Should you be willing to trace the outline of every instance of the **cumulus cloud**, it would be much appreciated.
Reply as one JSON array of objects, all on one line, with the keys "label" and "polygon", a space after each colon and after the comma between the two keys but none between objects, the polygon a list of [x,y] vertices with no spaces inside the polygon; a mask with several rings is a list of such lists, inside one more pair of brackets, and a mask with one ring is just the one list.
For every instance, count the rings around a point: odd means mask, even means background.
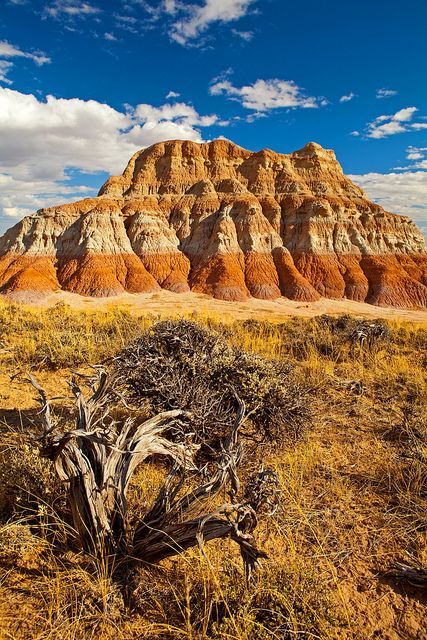
[{"label": "cumulus cloud", "polygon": [[389,211],[410,216],[427,235],[427,172],[421,171],[407,171],[403,173],[389,173],[385,174],[375,173],[369,173],[361,175],[349,175],[351,179],[364,189],[369,197]]},{"label": "cumulus cloud", "polygon": [[211,126],[219,121],[218,116],[214,114],[207,116],[200,116],[193,106],[185,103],[164,104],[160,107],[155,107],[148,104],[141,104],[137,106],[134,112],[134,117],[138,120],[145,122],[153,122],[171,121],[179,124],[183,124],[191,126],[199,126],[204,127]]},{"label": "cumulus cloud", "polygon": [[53,206],[59,202],[75,201],[77,199],[96,195],[96,190],[90,187],[82,186],[73,186],[64,182],[48,180],[37,180],[31,181],[18,179],[8,174],[0,174],[0,234],[2,234],[11,226],[24,216],[43,207]]},{"label": "cumulus cloud", "polygon": [[168,100],[170,99],[179,98],[181,94],[174,91],[170,90],[166,96],[167,101]]},{"label": "cumulus cloud", "polygon": [[427,148],[408,147],[407,152],[407,159],[412,160],[418,160],[423,158],[424,156],[425,151],[427,151]]},{"label": "cumulus cloud", "polygon": [[407,159],[412,160],[417,160],[417,161],[427,157],[427,147],[421,147],[409,146],[406,151],[407,155]]},{"label": "cumulus cloud", "polygon": [[411,165],[404,167],[396,167],[396,170],[404,170],[402,171],[417,169],[427,170],[427,147],[421,147],[409,146],[406,151],[406,158],[410,161]]},{"label": "cumulus cloud", "polygon": [[211,24],[216,23],[226,23],[238,20],[246,15],[253,4],[255,0],[205,0],[203,5],[194,4],[169,2],[174,12],[179,8],[184,15],[173,23],[170,36],[173,40],[183,45],[196,38],[206,31]]},{"label": "cumulus cloud", "polygon": [[341,96],[339,100],[341,103],[348,102],[352,100],[356,97],[356,94],[352,92],[349,92],[351,93]]},{"label": "cumulus cloud", "polygon": [[104,171],[111,175],[121,173],[129,159],[137,150],[160,141],[171,139],[187,139],[202,142],[201,128],[222,124],[217,115],[200,115],[193,106],[185,103],[166,104],[158,107],[146,104],[129,107],[123,112],[93,100],[86,101],[79,99],[60,99],[50,96],[42,100],[31,94],[25,94],[0,86],[0,173],[3,181],[0,187],[0,215],[28,212],[52,201],[62,201],[63,197],[75,193],[78,188],[69,184],[69,172],[74,169],[80,172],[93,173]]},{"label": "cumulus cloud", "polygon": [[[118,144],[119,148],[123,148],[123,139],[119,145],[122,130],[127,129],[131,124],[128,116],[113,109],[107,105],[92,101],[58,99],[49,95],[44,102],[31,94],[25,94],[5,88],[0,88],[0,171],[13,171],[13,175],[30,179],[63,179],[65,166],[74,166],[86,171],[106,170],[114,158],[114,152],[110,144]],[[128,144],[127,152],[132,152],[134,146]],[[106,155],[103,161],[103,147]]]},{"label": "cumulus cloud", "polygon": [[262,113],[271,110],[281,108],[314,108],[318,107],[318,98],[310,97],[305,96],[302,89],[293,81],[274,79],[265,80],[259,79],[254,82],[255,83],[236,88],[229,80],[224,80],[214,81],[210,88],[210,95],[223,95],[232,100],[237,100],[244,108],[256,111]]},{"label": "cumulus cloud", "polygon": [[26,206],[31,206],[33,209],[39,207],[45,207],[57,203],[58,195],[62,195],[66,199],[71,195],[74,197],[82,197],[82,194],[93,194],[96,189],[85,186],[73,186],[65,184],[59,184],[55,181],[43,180],[37,181],[37,180],[27,183],[27,187],[22,194],[23,185],[22,181],[6,174],[0,174],[0,190],[2,194],[3,202],[3,209],[2,213],[6,216],[15,217],[21,213],[28,213]]},{"label": "cumulus cloud", "polygon": [[387,98],[390,97],[397,95],[398,92],[395,90],[383,88],[381,88],[376,91],[376,98],[381,99]]},{"label": "cumulus cloud", "polygon": [[367,124],[366,131],[366,137],[371,138],[378,139],[413,130],[419,130],[427,128],[427,123],[423,122],[412,122],[414,115],[419,110],[415,107],[408,107],[402,109],[391,115],[383,115],[379,116],[372,122]]}]

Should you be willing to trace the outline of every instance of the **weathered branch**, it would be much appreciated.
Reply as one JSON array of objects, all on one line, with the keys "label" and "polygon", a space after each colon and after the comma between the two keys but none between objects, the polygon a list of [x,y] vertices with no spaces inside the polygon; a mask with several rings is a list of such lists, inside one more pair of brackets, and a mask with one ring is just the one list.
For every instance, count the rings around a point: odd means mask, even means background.
[{"label": "weathered branch", "polygon": [[[239,432],[247,417],[244,404],[239,398],[237,416],[229,434],[222,444],[213,470],[206,479],[207,467],[200,469],[195,463],[195,455],[200,447],[184,436],[189,414],[178,409],[161,413],[147,420],[138,421],[137,417],[114,418],[119,398],[114,389],[115,379],[102,369],[97,372],[97,383],[91,378],[92,394],[87,400],[75,378],[71,383],[77,411],[75,428],[64,431],[55,423],[47,395],[33,377],[29,380],[38,392],[43,431],[38,441],[42,455],[53,461],[58,477],[67,485],[69,502],[74,525],[83,548],[98,555],[121,557],[127,562],[156,562],[196,545],[203,547],[204,543],[217,538],[229,537],[239,545],[248,578],[265,553],[256,548],[253,532],[257,524],[257,509],[272,502],[275,474],[263,472],[251,480],[241,499],[238,469],[242,454]],[[147,514],[137,527],[131,539],[126,536],[127,493],[131,479],[138,465],[148,458],[161,455],[172,458],[174,465]],[[215,499],[227,487],[231,503],[219,506],[213,513],[206,512],[203,506]],[[185,483],[194,484],[204,475],[206,480],[184,492]]]},{"label": "weathered branch", "polygon": [[108,413],[106,409],[111,382],[103,370],[99,374],[99,383],[91,397],[86,401],[80,388],[74,380],[71,385],[77,406],[76,428],[62,433],[52,422],[50,406],[44,391],[32,377],[31,382],[39,393],[44,430],[40,438],[41,454],[53,461],[59,479],[68,484],[68,496],[74,524],[84,548],[91,551],[111,552],[123,546],[123,521],[126,511],[126,494],[131,476],[138,465],[151,455],[164,455],[172,457],[179,465],[194,469],[193,456],[198,447],[172,442],[163,436],[180,418],[185,418],[185,413],[178,410],[162,413],[146,421],[136,424],[134,419],[128,418],[118,431],[113,422],[106,419]]},{"label": "weathered branch", "polygon": [[393,567],[388,573],[387,575],[393,578],[400,583],[412,586],[417,589],[425,590],[427,591],[427,567],[416,567],[407,565],[402,563],[396,562]]}]

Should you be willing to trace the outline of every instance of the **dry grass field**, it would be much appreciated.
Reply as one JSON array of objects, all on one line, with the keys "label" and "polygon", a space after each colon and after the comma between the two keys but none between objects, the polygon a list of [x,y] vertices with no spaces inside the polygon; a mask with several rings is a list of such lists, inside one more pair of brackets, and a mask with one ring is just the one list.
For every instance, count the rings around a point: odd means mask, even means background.
[{"label": "dry grass field", "polygon": [[[67,383],[73,371],[106,360],[158,321],[158,314],[146,315],[118,307],[107,307],[85,312],[62,304],[39,310],[3,303],[0,307],[1,354],[0,385],[0,639],[5,640],[141,640],[145,638],[251,640],[331,639],[350,640],[427,640],[426,610],[427,592],[392,571],[397,562],[414,568],[427,566],[427,324],[385,319],[381,336],[369,341],[357,335],[357,320],[346,317],[291,318],[274,322],[241,319],[223,324],[219,312],[192,314],[192,319],[226,336],[228,342],[249,352],[291,364],[295,378],[307,390],[312,419],[310,427],[297,442],[282,441],[251,447],[250,464],[261,463],[277,471],[280,482],[280,508],[271,516],[260,521],[257,531],[258,545],[269,554],[252,584],[246,585],[237,548],[226,539],[207,543],[203,554],[197,547],[154,566],[141,566],[130,603],[124,603],[106,567],[67,545],[67,520],[62,491],[55,483],[50,465],[40,458],[25,436],[29,417],[37,419],[34,392],[25,379],[31,370],[64,415],[70,410]],[[164,468],[157,464],[142,465],[133,480],[129,497],[130,512],[137,515],[149,502],[164,478]]]}]

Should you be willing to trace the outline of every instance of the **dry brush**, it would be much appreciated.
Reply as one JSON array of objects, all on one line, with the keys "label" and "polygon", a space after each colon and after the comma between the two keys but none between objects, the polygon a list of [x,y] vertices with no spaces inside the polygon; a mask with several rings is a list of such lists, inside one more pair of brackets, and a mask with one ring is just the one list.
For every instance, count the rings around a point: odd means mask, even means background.
[{"label": "dry brush", "polygon": [[[75,404],[75,421],[72,426],[63,418],[57,418],[45,391],[31,375],[30,380],[38,392],[40,423],[31,435],[42,456],[52,461],[57,477],[64,484],[76,540],[82,550],[106,561],[116,578],[125,585],[138,563],[155,563],[193,547],[218,538],[228,538],[238,544],[248,580],[266,554],[257,547],[254,535],[260,513],[271,513],[277,506],[279,494],[275,472],[261,468],[246,474],[245,486],[240,485],[239,470],[243,456],[242,440],[256,437],[264,442],[291,435],[295,438],[307,423],[309,414],[303,394],[291,379],[289,369],[232,348],[213,331],[183,321],[158,324],[105,366],[96,367],[93,375],[76,374],[70,384]],[[159,459],[169,460],[169,472],[157,495],[141,520],[131,527],[129,520],[126,497],[134,472],[141,463]]]}]

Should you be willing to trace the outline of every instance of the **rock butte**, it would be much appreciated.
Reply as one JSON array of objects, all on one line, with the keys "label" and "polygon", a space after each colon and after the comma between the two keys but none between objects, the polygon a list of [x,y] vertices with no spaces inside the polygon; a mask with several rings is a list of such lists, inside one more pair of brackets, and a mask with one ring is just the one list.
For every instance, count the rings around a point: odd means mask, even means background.
[{"label": "rock butte", "polygon": [[249,296],[264,299],[273,299],[283,296],[294,300],[313,301],[320,297],[345,298],[380,305],[402,307],[427,307],[427,254],[423,237],[410,218],[389,213],[367,199],[362,190],[345,176],[333,152],[311,142],[298,151],[285,155],[268,150],[252,153],[228,141],[217,140],[203,144],[186,141],[172,141],[156,144],[135,154],[121,176],[109,178],[95,198],[40,210],[11,228],[0,240],[0,292],[18,297],[48,293],[61,289],[88,296],[111,296],[125,292],[153,292],[162,288],[178,293],[190,290],[230,301],[244,300]]}]

